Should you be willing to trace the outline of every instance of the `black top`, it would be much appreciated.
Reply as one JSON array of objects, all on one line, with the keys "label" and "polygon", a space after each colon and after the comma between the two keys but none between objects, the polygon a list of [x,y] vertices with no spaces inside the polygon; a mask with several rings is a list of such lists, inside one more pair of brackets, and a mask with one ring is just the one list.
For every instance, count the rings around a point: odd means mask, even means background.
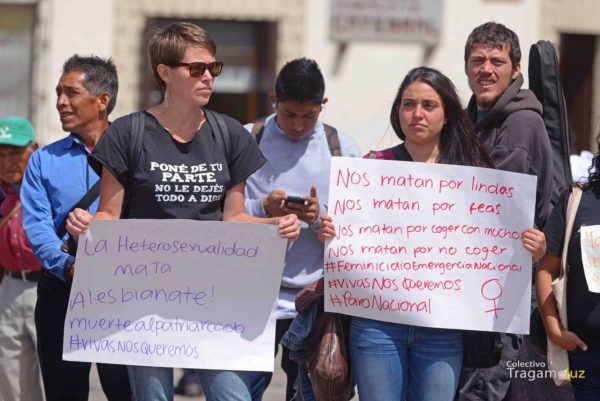
[{"label": "black top", "polygon": [[402,143],[392,148],[396,160],[401,161],[413,161],[412,157],[405,147],[404,143]]},{"label": "black top", "polygon": [[[569,266],[567,281],[567,313],[569,330],[573,331],[588,341],[600,345],[600,293],[589,292],[586,280],[582,260],[580,237],[580,226],[600,225],[600,194],[595,194],[590,190],[585,190],[582,194],[581,202],[576,214],[571,237],[568,248],[567,262]],[[570,190],[561,195],[546,224],[544,231],[547,241],[547,248],[548,252],[561,258],[565,232],[567,204]]]},{"label": "black top", "polygon": [[[388,148],[384,150],[375,152],[376,156],[374,157],[377,159],[393,160],[402,161],[413,161],[412,157],[406,149],[404,143],[401,143],[391,148]],[[371,153],[370,153],[364,157],[370,157]]]},{"label": "black top", "polygon": [[[254,139],[238,122],[223,115],[231,140],[230,158],[229,163],[223,151],[216,143],[214,134],[206,120],[190,142],[185,143],[177,142],[151,114],[145,112],[145,129],[142,146],[142,154],[134,174],[131,192],[131,218],[165,219],[170,218],[181,218],[201,220],[222,220],[222,207],[226,191],[243,181],[250,175],[262,166],[265,161]],[[128,115],[118,119],[108,127],[90,156],[90,164],[99,174],[102,166],[106,167],[122,185],[126,184],[128,167],[127,163],[132,117]]]}]

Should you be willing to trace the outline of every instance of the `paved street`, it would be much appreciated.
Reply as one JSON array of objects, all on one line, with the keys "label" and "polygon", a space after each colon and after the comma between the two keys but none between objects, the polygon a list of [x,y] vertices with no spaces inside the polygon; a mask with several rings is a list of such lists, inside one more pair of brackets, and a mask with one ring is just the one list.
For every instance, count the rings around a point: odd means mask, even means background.
[{"label": "paved street", "polygon": [[[263,398],[263,401],[285,401],[285,377],[279,365],[279,357],[276,362],[276,368],[272,381]],[[107,401],[101,389],[97,373],[95,366],[92,369],[90,388],[90,396],[89,401]],[[175,401],[204,401],[205,397],[195,397],[175,396]],[[182,373],[181,369],[176,369],[175,374],[176,379],[175,384]]]}]

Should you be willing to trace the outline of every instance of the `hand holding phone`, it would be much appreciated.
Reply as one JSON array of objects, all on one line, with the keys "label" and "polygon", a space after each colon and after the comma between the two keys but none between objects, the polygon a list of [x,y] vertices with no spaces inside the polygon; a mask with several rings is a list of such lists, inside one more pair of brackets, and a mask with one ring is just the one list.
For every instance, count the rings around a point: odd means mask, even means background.
[{"label": "hand holding phone", "polygon": [[300,204],[301,205],[307,206],[311,203],[310,202],[302,197],[298,196],[286,196],[288,197],[284,200],[284,204],[287,206],[290,203]]},{"label": "hand holding phone", "polygon": [[296,214],[300,220],[310,225],[318,221],[318,216],[320,209],[319,202],[317,196],[317,190],[315,186],[312,186],[309,195],[305,197],[295,196],[288,196],[284,201],[284,209],[289,212]]}]

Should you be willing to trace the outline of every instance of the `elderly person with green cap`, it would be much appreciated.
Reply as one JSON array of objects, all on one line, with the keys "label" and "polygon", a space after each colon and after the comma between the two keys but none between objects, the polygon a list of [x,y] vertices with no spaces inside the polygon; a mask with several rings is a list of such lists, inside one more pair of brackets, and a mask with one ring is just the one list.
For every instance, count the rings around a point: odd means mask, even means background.
[{"label": "elderly person with green cap", "polygon": [[41,267],[28,242],[22,226],[21,205],[19,194],[24,172],[31,154],[38,146],[35,140],[33,126],[25,119],[13,115],[0,119],[0,186],[6,197],[0,206],[3,217],[0,221],[0,269],[2,269],[0,288],[0,400],[7,401],[44,399],[36,346],[37,339],[34,318],[34,312],[37,296],[37,283],[41,273]]}]

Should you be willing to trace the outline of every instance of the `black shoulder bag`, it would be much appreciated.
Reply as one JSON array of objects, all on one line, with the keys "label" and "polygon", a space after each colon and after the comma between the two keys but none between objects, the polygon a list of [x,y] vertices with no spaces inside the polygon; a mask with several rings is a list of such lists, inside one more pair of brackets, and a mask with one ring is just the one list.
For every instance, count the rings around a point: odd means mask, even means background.
[{"label": "black shoulder bag", "polygon": [[132,119],[131,135],[128,149],[127,162],[128,165],[126,182],[124,188],[123,200],[120,218],[128,218],[131,210],[131,194],[134,174],[140,160],[142,152],[145,123],[145,117],[144,112],[131,113]]},{"label": "black shoulder bag", "polygon": [[[63,238],[66,233],[66,223],[68,216],[68,214],[77,208],[85,209],[87,210],[94,201],[98,198],[100,191],[101,180],[99,179],[68,212],[67,215],[57,230],[56,233],[59,238]],[[74,256],[76,253],[77,244],[75,240],[69,235],[68,239],[64,241],[61,247],[62,250]]]}]

